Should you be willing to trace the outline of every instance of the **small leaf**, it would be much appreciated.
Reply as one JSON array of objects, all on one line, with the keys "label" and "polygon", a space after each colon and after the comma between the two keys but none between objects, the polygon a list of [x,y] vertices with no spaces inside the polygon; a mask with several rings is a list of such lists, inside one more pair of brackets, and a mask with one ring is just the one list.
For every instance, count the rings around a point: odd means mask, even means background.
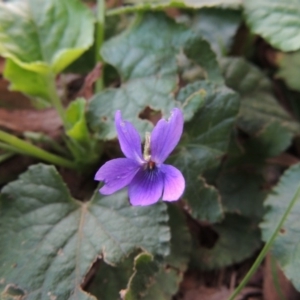
[{"label": "small leaf", "polygon": [[67,133],[67,135],[79,142],[86,143],[90,142],[89,141],[89,134],[86,122],[85,115],[85,107],[86,103],[85,99],[81,98],[78,98],[70,103],[70,104],[66,111],[66,119],[69,124],[69,128],[66,133]]},{"label": "small leaf", "polygon": [[244,3],[246,20],[251,30],[265,38],[273,46],[283,51],[292,51],[300,49],[300,21],[299,17],[300,13],[300,0],[246,0]]},{"label": "small leaf", "polygon": [[6,3],[0,3],[0,54],[5,57],[9,58],[22,68],[31,71],[38,73],[47,73],[50,71],[58,73],[75,60],[86,50],[92,45],[93,39],[93,16],[87,7],[77,0],[50,0],[46,1],[38,0],[29,0],[27,1],[14,1]]},{"label": "small leaf", "polygon": [[85,275],[97,257],[103,257],[104,261],[110,264],[116,264],[136,248],[141,248],[150,253],[163,256],[168,254],[170,235],[167,220],[166,205],[162,203],[148,207],[135,207],[129,206],[126,192],[120,192],[110,196],[103,197],[97,192],[89,202],[80,202],[72,198],[57,172],[53,167],[42,165],[31,166],[17,181],[9,184],[3,188],[1,196],[0,223],[0,273],[5,285],[13,284],[26,291],[28,299],[36,300],[47,299],[49,293],[58,300],[72,299],[88,299],[89,296],[80,289],[80,285]]},{"label": "small leaf", "polygon": [[255,134],[271,122],[278,122],[283,126],[287,127],[294,134],[300,131],[300,125],[294,120],[284,108],[280,106],[273,94],[271,84],[267,77],[258,69],[241,58],[222,59],[222,66],[225,78],[226,84],[240,94],[241,98],[241,105],[238,117],[238,125],[246,132],[250,134]]},{"label": "small leaf", "polygon": [[299,221],[300,205],[300,165],[298,164],[288,169],[282,176],[278,185],[272,190],[265,203],[268,210],[261,225],[263,238],[264,242],[268,241],[289,207],[293,205],[291,210],[288,214],[284,223],[272,246],[272,253],[279,263],[286,276],[293,284],[296,289],[300,291],[299,267],[299,240],[297,237],[300,231]]},{"label": "small leaf", "polygon": [[[190,266],[193,268],[197,268],[205,270],[209,270],[218,269],[240,262],[249,257],[261,246],[260,237],[260,233],[257,227],[248,219],[244,217],[232,214],[228,214],[223,222],[212,226],[210,230],[212,230],[217,234],[217,239],[213,245],[205,245],[204,234],[200,232],[201,245],[195,239],[195,244],[193,248]],[[209,233],[210,240],[212,237],[211,233]]]}]

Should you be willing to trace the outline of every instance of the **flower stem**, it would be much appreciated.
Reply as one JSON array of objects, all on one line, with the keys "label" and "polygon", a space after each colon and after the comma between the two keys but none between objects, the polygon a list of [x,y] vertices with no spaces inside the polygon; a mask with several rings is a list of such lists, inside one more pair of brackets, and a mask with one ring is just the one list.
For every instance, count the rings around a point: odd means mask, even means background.
[{"label": "flower stem", "polygon": [[1,130],[0,131],[0,140],[6,143],[11,146],[13,151],[35,157],[56,165],[73,169],[77,169],[75,163],[71,161],[56,155],[50,153],[25,141],[5,132]]},{"label": "flower stem", "polygon": [[[96,54],[96,64],[99,62],[103,62],[102,55],[101,57],[100,50],[104,40],[105,24],[105,1],[103,0],[97,0],[96,19]],[[95,88],[96,92],[100,92],[104,88],[103,77],[103,69],[102,72],[101,76],[97,79]]]},{"label": "flower stem", "polygon": [[238,295],[248,282],[251,278],[260,265],[263,260],[270,249],[278,233],[282,227],[291,210],[295,204],[300,195],[300,188],[295,194],[286,210],[275,229],[272,234],[270,238],[264,246],[254,263],[244,278],[240,283],[239,285],[232,294],[229,299],[230,300],[234,300],[237,295]]}]

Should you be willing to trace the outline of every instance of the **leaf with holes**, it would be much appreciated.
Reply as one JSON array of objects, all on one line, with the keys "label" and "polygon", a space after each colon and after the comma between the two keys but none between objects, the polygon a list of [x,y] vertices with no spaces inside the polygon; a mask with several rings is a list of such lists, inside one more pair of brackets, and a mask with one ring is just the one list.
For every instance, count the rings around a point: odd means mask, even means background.
[{"label": "leaf with holes", "polygon": [[250,134],[255,134],[271,122],[278,122],[283,126],[289,129],[293,134],[299,132],[300,126],[277,101],[273,94],[271,84],[267,77],[257,68],[241,58],[222,59],[222,66],[226,84],[231,88],[239,93],[241,97],[241,105],[238,117],[238,125],[246,132]]},{"label": "leaf with holes", "polygon": [[300,0],[245,0],[244,3],[246,20],[252,31],[262,36],[273,46],[283,51],[292,51],[300,49]]},{"label": "leaf with holes", "polygon": [[[297,290],[300,290],[299,267],[300,269],[299,248],[299,240],[296,238],[300,231],[299,212],[300,214],[300,166],[298,163],[286,171],[282,176],[279,183],[272,191],[269,195],[265,203],[268,210],[261,225],[263,238],[266,243],[270,239],[274,231],[283,217],[288,212],[282,227],[274,242],[271,250],[273,255],[278,261],[287,278],[291,281]],[[289,212],[288,209],[292,209]]]},{"label": "leaf with holes", "polygon": [[[174,96],[178,88],[178,72],[177,57],[184,47],[188,55],[202,65],[206,72],[207,77],[213,80],[221,81],[221,74],[215,56],[208,43],[191,30],[182,25],[178,24],[163,14],[153,14],[147,13],[143,17],[139,16],[131,28],[118,36],[108,41],[103,45],[101,53],[104,60],[115,67],[121,76],[122,84],[120,88],[108,89],[94,96],[89,105],[88,112],[88,119],[90,126],[96,133],[99,139],[111,139],[116,137],[114,122],[114,114],[116,110],[121,110],[124,119],[132,122],[140,132],[150,131],[152,125],[147,121],[141,120],[139,116],[147,107],[160,111],[164,114],[169,114],[170,109],[176,106]],[[197,59],[194,58],[197,53]]]},{"label": "leaf with holes", "polygon": [[57,300],[74,299],[85,299],[92,298],[79,288],[85,275],[97,257],[103,257],[104,261],[110,264],[115,264],[135,249],[140,248],[157,255],[167,255],[169,251],[169,244],[170,235],[167,223],[168,218],[165,203],[147,207],[135,207],[129,206],[126,192],[120,192],[111,196],[103,197],[97,192],[89,202],[80,202],[72,198],[57,172],[53,167],[42,165],[31,166],[17,181],[9,184],[3,188],[1,196],[0,223],[0,269],[1,279],[6,286],[13,284],[23,290],[26,295],[24,299],[37,300],[55,296]]},{"label": "leaf with holes", "polygon": [[58,73],[75,60],[87,49],[92,45],[94,25],[92,13],[78,0],[29,0],[27,1],[11,1],[6,3],[0,2],[0,54],[5,57],[12,59],[18,65],[24,69],[38,73],[46,73],[50,71]]}]

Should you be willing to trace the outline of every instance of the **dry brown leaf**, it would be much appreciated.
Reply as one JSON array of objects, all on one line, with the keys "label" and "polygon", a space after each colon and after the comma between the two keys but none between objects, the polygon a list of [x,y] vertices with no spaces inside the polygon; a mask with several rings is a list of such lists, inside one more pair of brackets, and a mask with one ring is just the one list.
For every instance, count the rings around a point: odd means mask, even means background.
[{"label": "dry brown leaf", "polygon": [[0,127],[1,127],[14,132],[18,134],[22,133],[26,131],[41,132],[46,134],[54,138],[60,135],[60,129],[62,125],[60,118],[57,113],[54,109],[38,110],[8,110],[0,108]]}]

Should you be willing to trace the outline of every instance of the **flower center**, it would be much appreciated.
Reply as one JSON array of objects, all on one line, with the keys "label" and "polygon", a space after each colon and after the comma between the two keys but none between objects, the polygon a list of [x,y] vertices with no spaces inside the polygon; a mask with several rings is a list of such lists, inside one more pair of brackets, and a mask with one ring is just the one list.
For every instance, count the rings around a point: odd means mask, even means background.
[{"label": "flower center", "polygon": [[148,170],[152,170],[155,169],[156,165],[155,162],[154,162],[150,160],[150,161],[147,162],[147,168]]}]

